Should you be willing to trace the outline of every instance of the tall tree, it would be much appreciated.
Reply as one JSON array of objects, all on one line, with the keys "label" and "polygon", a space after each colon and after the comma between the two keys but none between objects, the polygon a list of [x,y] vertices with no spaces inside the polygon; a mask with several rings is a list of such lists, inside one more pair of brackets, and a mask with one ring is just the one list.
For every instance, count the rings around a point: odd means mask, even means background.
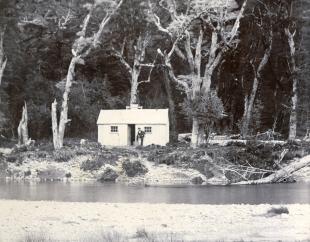
[{"label": "tall tree", "polygon": [[[129,78],[130,82],[130,98],[129,103],[130,105],[139,103],[139,86],[144,83],[149,83],[154,66],[156,57],[151,55],[156,55],[156,51],[149,51],[147,54],[147,49],[153,48],[152,43],[154,38],[150,24],[148,23],[147,14],[147,4],[142,0],[132,0],[132,1],[124,3],[120,10],[115,22],[115,33],[113,36],[114,40],[112,40],[112,49],[111,53],[119,62]],[[145,78],[145,73],[148,72],[148,77]]]},{"label": "tall tree", "polygon": [[287,5],[287,15],[288,23],[286,27],[285,25],[285,34],[287,38],[287,42],[289,47],[289,56],[288,58],[290,75],[292,78],[292,85],[291,106],[289,124],[289,134],[288,138],[292,140],[296,139],[297,131],[297,112],[298,94],[298,90],[297,69],[296,58],[297,60],[296,45],[297,41],[295,40],[297,31],[297,25],[296,21],[292,21],[294,12],[293,13],[295,1],[290,1]]},{"label": "tall tree", "polygon": [[[241,134],[243,137],[247,137],[249,132],[249,127],[251,122],[254,105],[259,85],[262,79],[262,73],[264,69],[268,63],[270,58],[273,44],[273,28],[271,18],[271,12],[267,5],[263,4],[263,9],[261,9],[259,5],[259,11],[254,7],[252,14],[254,17],[254,27],[256,35],[255,38],[259,40],[254,44],[252,45],[252,49],[258,49],[254,50],[255,54],[254,56],[250,56],[249,62],[250,62],[253,72],[253,76],[254,76],[250,93],[245,95],[244,102],[244,110],[241,127]],[[261,57],[260,54],[261,50],[260,45],[266,46],[263,49],[263,54]],[[259,12],[259,16],[255,16],[255,12]]]},{"label": "tall tree", "polygon": [[5,67],[6,67],[7,61],[7,57],[6,59],[3,43],[4,39],[4,35],[6,27],[7,26],[0,26],[0,86],[1,84],[1,83]]},{"label": "tall tree", "polygon": [[[100,43],[104,29],[109,22],[111,18],[123,3],[123,0],[121,0],[118,2],[112,1],[97,1],[92,4],[87,4],[88,13],[84,19],[82,26],[82,30],[77,33],[78,39],[74,43],[72,47],[72,58],[69,65],[66,79],[65,88],[63,95],[62,106],[60,114],[60,119],[58,124],[57,117],[57,101],[55,100],[52,105],[51,111],[52,119],[53,141],[55,149],[59,149],[63,147],[63,143],[66,125],[70,121],[68,118],[68,106],[69,96],[72,84],[75,78],[75,70],[77,65],[85,63],[84,59],[90,54],[91,50],[97,47]],[[91,17],[92,17],[97,7],[103,4],[104,5],[105,15],[100,24],[97,32],[91,37],[86,37],[87,32]]]},{"label": "tall tree", "polygon": [[[161,22],[159,17],[153,12],[153,21],[160,31],[170,36],[172,43],[170,49],[163,51],[159,50],[160,55],[164,57],[165,63],[169,71],[170,78],[179,84],[186,93],[188,100],[195,103],[202,96],[206,97],[211,96],[211,84],[215,71],[224,58],[224,54],[230,49],[235,47],[238,43],[238,38],[240,22],[244,15],[247,4],[247,0],[243,4],[237,12],[234,11],[234,1],[220,2],[216,4],[199,0],[193,1],[189,1],[185,7],[179,9],[175,0],[167,0],[165,1],[160,1],[160,6],[165,9],[170,13],[170,23],[165,27]],[[194,148],[203,142],[204,125],[199,120],[199,112],[193,112],[192,119],[192,135],[191,143]],[[173,67],[171,59],[175,53],[187,62],[188,73],[184,75],[177,75]]]},{"label": "tall tree", "polygon": [[[114,48],[114,55],[118,57],[130,76],[130,102],[129,100],[130,105],[134,104],[138,104],[138,89],[140,84],[150,82],[150,76],[154,67],[155,63],[142,63],[145,61],[146,49],[150,40],[149,32],[139,34],[139,35],[133,46],[134,51],[132,64],[127,60],[124,54],[124,50],[125,46],[122,47],[121,51],[116,51]],[[139,78],[143,67],[146,67],[150,69],[150,73],[147,80],[140,80]],[[124,46],[126,43],[126,39],[124,39]]]}]

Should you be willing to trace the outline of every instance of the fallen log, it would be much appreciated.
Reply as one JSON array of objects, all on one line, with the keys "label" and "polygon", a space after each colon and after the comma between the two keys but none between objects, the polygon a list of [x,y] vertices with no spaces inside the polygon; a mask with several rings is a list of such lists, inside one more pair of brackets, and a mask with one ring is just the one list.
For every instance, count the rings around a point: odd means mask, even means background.
[{"label": "fallen log", "polygon": [[305,167],[310,165],[310,155],[308,155],[296,161],[295,161],[279,170],[276,171],[270,175],[266,177],[256,180],[240,181],[242,182],[232,183],[235,185],[245,185],[254,184],[252,185],[259,184],[278,183],[289,177],[295,172]]}]

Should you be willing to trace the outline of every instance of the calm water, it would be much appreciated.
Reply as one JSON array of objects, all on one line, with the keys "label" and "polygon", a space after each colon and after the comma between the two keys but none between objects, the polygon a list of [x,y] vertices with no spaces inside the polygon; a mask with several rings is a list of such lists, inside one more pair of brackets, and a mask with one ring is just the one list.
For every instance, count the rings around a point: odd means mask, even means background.
[{"label": "calm water", "polygon": [[238,204],[242,203],[251,204],[259,204],[266,203],[277,204],[310,203],[310,183],[278,184],[274,184],[251,186],[199,186],[177,187],[133,187],[120,184],[84,183],[56,182],[11,182],[0,181],[0,199],[35,200],[49,200],[60,201],[83,202],[109,202],[132,203],[142,202],[151,203],[177,203],[200,204]]}]

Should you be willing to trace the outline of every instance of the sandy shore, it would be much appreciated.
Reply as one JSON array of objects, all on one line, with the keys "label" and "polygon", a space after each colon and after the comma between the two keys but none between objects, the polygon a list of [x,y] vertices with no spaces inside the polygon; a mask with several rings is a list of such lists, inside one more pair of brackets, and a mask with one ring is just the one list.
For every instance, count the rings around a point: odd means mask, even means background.
[{"label": "sandy shore", "polygon": [[269,217],[264,215],[273,205],[200,205],[166,204],[123,204],[91,203],[47,202],[39,202],[0,200],[0,241],[16,241],[28,234],[46,233],[55,239],[61,241],[66,240],[74,241],[105,231],[116,231],[134,238],[137,231],[145,229],[148,233],[155,233],[172,234],[185,240],[197,240],[206,241],[222,240],[229,241],[234,240],[269,241],[297,241],[310,239],[310,205],[286,205],[290,213]]}]

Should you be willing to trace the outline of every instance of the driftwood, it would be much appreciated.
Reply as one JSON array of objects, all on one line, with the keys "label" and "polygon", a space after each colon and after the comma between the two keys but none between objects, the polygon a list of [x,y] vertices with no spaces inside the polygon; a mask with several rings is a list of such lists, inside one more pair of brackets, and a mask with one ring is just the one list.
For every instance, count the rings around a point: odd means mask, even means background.
[{"label": "driftwood", "polygon": [[295,172],[305,167],[310,165],[310,155],[308,155],[296,161],[295,161],[279,170],[275,171],[270,175],[266,177],[256,180],[252,180],[233,183],[239,185],[258,184],[278,183],[288,178]]}]

